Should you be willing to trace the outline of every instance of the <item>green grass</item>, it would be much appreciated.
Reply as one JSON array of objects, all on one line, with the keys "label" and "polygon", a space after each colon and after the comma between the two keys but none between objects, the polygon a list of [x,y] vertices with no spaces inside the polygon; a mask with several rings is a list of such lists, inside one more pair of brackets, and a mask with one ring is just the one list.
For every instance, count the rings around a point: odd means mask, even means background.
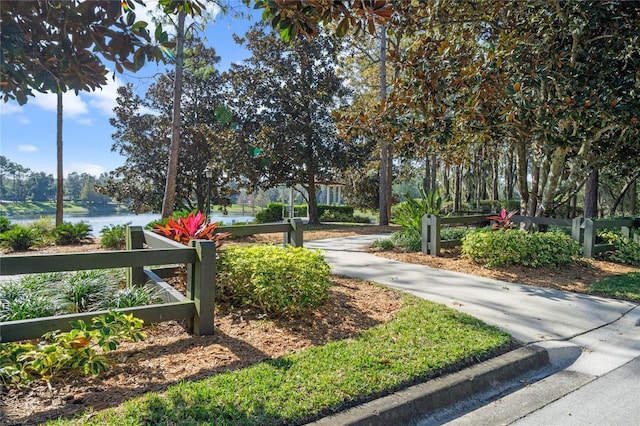
[{"label": "green grass", "polygon": [[640,272],[633,272],[625,275],[614,277],[605,278],[592,285],[588,288],[588,292],[594,294],[637,302],[640,302]]},{"label": "green grass", "polygon": [[75,421],[60,420],[52,424],[175,424],[256,425],[299,424],[393,391],[405,386],[456,370],[505,350],[511,343],[510,336],[471,317],[438,304],[406,296],[406,305],[394,320],[369,329],[356,337],[300,351],[280,358],[259,363],[250,367],[221,374],[196,382],[183,382],[172,386],[162,393],[153,392],[125,402],[121,406],[82,417]]}]

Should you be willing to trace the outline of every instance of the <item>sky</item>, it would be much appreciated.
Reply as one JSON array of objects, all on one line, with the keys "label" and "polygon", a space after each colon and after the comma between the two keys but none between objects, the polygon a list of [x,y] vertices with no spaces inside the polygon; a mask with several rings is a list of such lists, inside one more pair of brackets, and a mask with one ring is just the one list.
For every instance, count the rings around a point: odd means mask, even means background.
[{"label": "sky", "polygon": [[[124,164],[125,159],[111,149],[113,142],[111,136],[115,130],[109,123],[109,118],[114,117],[112,110],[116,103],[116,91],[118,87],[131,82],[138,94],[143,97],[146,89],[154,80],[154,75],[163,72],[165,65],[150,63],[135,73],[116,74],[114,82],[110,73],[108,85],[93,92],[81,92],[77,95],[72,91],[63,94],[63,167],[65,176],[73,172],[84,173],[97,176]],[[55,94],[38,94],[34,98],[30,97],[26,105],[21,106],[16,102],[0,103],[0,155],[35,172],[43,172],[56,176],[56,112],[57,98]],[[247,9],[241,1],[237,0],[237,10],[250,15],[246,18],[217,14],[214,21],[208,24],[204,34],[206,45],[214,47],[221,60],[218,66],[220,72],[228,69],[231,63],[239,62],[249,57],[248,52],[233,41],[232,34],[243,35],[252,23],[260,20],[260,12]],[[150,22],[138,7],[135,12],[138,18]],[[153,0],[146,2],[148,6],[152,6]],[[109,62],[104,62],[113,69]]]}]

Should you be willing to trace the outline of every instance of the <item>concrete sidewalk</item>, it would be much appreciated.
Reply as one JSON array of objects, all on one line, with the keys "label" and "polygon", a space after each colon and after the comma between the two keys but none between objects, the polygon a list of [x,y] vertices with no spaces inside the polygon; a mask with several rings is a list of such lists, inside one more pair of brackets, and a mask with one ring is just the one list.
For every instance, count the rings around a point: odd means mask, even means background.
[{"label": "concrete sidewalk", "polygon": [[[422,414],[422,424],[440,424],[452,420],[461,424],[508,424],[537,411],[555,401],[640,357],[640,309],[633,303],[499,281],[390,260],[364,252],[359,249],[389,235],[370,235],[308,242],[305,247],[322,250],[334,273],[369,280],[407,291],[420,297],[437,302],[466,313],[504,330],[525,345],[546,350],[548,358],[547,366],[538,372],[531,371],[532,381],[556,371],[562,371],[510,395],[509,409],[488,407],[463,416],[474,404],[433,411],[426,409]],[[376,418],[382,408],[378,407],[356,422],[343,417],[329,417],[326,424],[376,424]],[[508,387],[505,379],[498,379],[492,387]],[[386,409],[407,404],[387,401]],[[606,407],[602,407],[603,420],[607,418]],[[412,419],[417,420],[415,412]]]}]

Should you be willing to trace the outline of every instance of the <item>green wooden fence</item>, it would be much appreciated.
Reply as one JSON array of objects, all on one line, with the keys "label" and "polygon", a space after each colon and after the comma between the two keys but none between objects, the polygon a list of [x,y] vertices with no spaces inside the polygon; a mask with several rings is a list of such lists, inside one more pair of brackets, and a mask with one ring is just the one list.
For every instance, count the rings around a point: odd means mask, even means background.
[{"label": "green wooden fence", "polygon": [[[197,335],[214,334],[214,323],[216,256],[215,242],[203,240],[193,240],[186,246],[139,227],[129,227],[127,231],[127,246],[125,250],[90,253],[80,253],[3,256],[0,260],[0,276],[12,276],[24,274],[113,268],[127,268],[127,284],[136,285],[152,282],[162,291],[163,303],[117,310],[132,314],[148,323],[187,318],[190,331]],[[57,330],[65,331],[70,329],[69,321],[87,321],[108,311],[95,311],[84,313],[6,322],[0,322],[0,343],[37,338],[50,331]],[[303,246],[303,225],[301,219],[292,219],[280,224],[274,224],[219,227],[218,232],[229,232],[236,236],[242,236],[265,233],[284,232],[284,245]],[[187,264],[187,289],[185,297],[161,278],[173,274],[177,265]]]},{"label": "green wooden fence", "polygon": [[[612,249],[613,246],[606,244],[598,244],[596,239],[597,229],[604,228],[621,228],[623,235],[630,237],[632,228],[640,228],[640,218],[636,218],[612,220],[598,220],[578,218],[570,219],[563,219],[542,217],[516,216],[512,217],[511,222],[518,223],[563,227],[571,228],[572,238],[583,246],[583,256],[590,259],[600,252]],[[435,215],[424,215],[422,219],[422,253],[439,256],[442,248],[458,247],[461,243],[461,239],[447,240],[441,240],[441,229],[445,226],[484,226],[490,224],[486,215],[477,215],[446,217],[442,217]],[[636,232],[633,237],[636,242],[640,243],[640,234]]]}]

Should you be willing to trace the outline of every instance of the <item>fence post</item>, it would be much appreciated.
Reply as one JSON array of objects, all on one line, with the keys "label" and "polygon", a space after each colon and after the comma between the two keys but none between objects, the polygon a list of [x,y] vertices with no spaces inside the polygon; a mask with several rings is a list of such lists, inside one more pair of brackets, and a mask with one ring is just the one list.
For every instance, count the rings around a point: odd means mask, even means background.
[{"label": "fence post", "polygon": [[595,254],[596,230],[595,224],[594,220],[590,219],[585,219],[584,224],[584,243],[583,256],[586,258],[593,258]]},{"label": "fence post", "polygon": [[[145,241],[143,228],[139,226],[127,226],[126,239],[126,250],[142,249]],[[126,268],[126,278],[128,286],[144,284],[146,280],[143,267],[132,267],[130,268]]]},{"label": "fence post", "polygon": [[429,244],[430,250],[430,254],[434,256],[439,256],[441,248],[440,233],[440,217],[435,215],[431,215],[431,220],[430,239]]},{"label": "fence post", "polygon": [[621,233],[624,237],[629,238],[630,238],[630,231],[631,227],[629,226],[622,226],[621,229]]},{"label": "fence post", "polygon": [[285,233],[285,246],[289,244],[295,247],[303,247],[303,230],[304,226],[302,220],[298,218],[289,218],[285,221],[290,224],[291,228],[288,232]]},{"label": "fence post", "polygon": [[216,249],[215,242],[204,240],[191,240],[188,246],[196,248],[196,261],[187,265],[187,285],[186,294],[187,298],[194,301],[196,312],[195,317],[191,318],[188,325],[189,331],[197,335],[210,335],[214,333],[215,280],[216,272]]},{"label": "fence post", "polygon": [[572,239],[580,244],[583,240],[582,230],[581,229],[582,223],[582,219],[581,217],[577,217],[572,220]]},{"label": "fence post", "polygon": [[421,219],[422,224],[421,235],[421,250],[423,254],[428,254],[429,250],[430,232],[431,224],[429,216],[425,214]]}]

